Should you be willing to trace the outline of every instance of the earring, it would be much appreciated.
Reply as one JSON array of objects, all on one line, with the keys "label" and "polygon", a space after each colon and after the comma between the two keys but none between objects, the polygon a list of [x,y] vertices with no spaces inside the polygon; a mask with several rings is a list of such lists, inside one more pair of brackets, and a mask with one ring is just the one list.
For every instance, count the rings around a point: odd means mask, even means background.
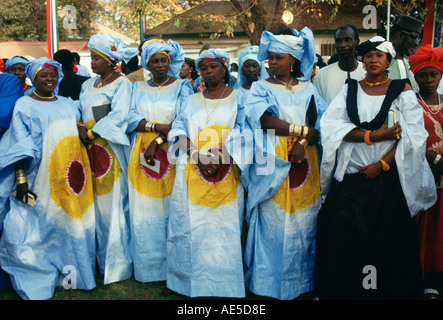
[{"label": "earring", "polygon": [[292,73],[293,71],[293,64],[291,64],[290,72]]},{"label": "earring", "polygon": [[362,67],[365,71],[366,69],[366,68],[364,64],[363,63]]}]

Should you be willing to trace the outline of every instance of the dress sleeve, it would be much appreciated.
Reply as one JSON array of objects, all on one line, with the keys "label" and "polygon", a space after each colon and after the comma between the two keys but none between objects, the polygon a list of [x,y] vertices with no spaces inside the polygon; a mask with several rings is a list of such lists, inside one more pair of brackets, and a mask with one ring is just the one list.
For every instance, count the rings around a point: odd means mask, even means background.
[{"label": "dress sleeve", "polygon": [[130,107],[132,96],[132,83],[126,78],[124,78],[117,84],[111,104],[111,111],[104,117],[97,122],[93,128],[93,131],[97,133],[106,140],[116,144],[128,146],[130,145],[129,139],[126,132]]}]

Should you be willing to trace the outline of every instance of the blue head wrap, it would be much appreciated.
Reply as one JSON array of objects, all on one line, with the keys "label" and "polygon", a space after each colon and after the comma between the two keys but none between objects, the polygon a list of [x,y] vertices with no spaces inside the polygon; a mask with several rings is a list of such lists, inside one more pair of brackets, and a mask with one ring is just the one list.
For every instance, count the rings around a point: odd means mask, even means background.
[{"label": "blue head wrap", "polygon": [[261,61],[268,60],[269,56],[268,52],[283,53],[289,54],[301,62],[300,69],[306,79],[310,79],[315,57],[315,47],[313,33],[308,27],[304,27],[299,33],[296,29],[291,29],[293,35],[275,35],[267,31],[263,32],[261,37],[258,55],[258,59]]},{"label": "blue head wrap", "polygon": [[63,77],[62,66],[60,63],[52,59],[44,58],[40,58],[30,61],[27,65],[25,71],[27,76],[31,81],[33,86],[35,87],[34,83],[35,79],[35,77],[40,70],[43,69],[44,65],[51,65],[57,69],[58,75],[57,83],[56,87],[53,92],[56,96],[58,93],[59,85]]},{"label": "blue head wrap", "polygon": [[11,66],[18,64],[22,64],[26,69],[26,67],[29,62],[29,61],[21,57],[14,57],[12,58],[7,60],[5,64],[5,67],[8,72]]},{"label": "blue head wrap", "polygon": [[129,60],[138,54],[138,48],[128,48],[121,39],[117,37],[110,34],[102,35],[104,34],[94,34],[90,39],[88,43],[88,47],[90,51],[94,51],[105,56],[109,59],[112,64],[114,64],[122,61],[129,62]]},{"label": "blue head wrap", "polygon": [[239,65],[238,76],[234,88],[237,89],[241,88],[246,82],[246,78],[242,75],[242,68],[245,61],[249,60],[253,60],[257,62],[259,62],[258,63],[260,67],[260,72],[258,77],[258,81],[259,80],[267,79],[269,76],[266,70],[266,68],[264,62],[258,60],[258,53],[259,47],[257,46],[252,46],[242,51],[239,55],[238,61]]},{"label": "blue head wrap", "polygon": [[230,59],[229,55],[226,51],[219,49],[211,48],[209,49],[204,51],[199,55],[195,61],[195,63],[197,71],[201,71],[199,69],[199,64],[205,59],[218,59],[227,69],[229,73],[229,67]]},{"label": "blue head wrap", "polygon": [[181,45],[176,42],[172,40],[168,40],[166,44],[163,40],[157,39],[149,41],[144,44],[141,56],[141,63],[143,68],[148,69],[147,65],[151,56],[155,54],[160,52],[164,53],[169,57],[170,61],[168,75],[177,78],[185,60],[185,54],[183,49]]}]

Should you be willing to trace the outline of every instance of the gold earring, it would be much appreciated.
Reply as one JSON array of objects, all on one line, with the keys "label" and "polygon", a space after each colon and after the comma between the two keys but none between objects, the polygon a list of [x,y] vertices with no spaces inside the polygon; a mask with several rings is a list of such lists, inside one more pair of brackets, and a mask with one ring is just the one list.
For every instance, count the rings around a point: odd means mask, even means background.
[{"label": "gold earring", "polygon": [[292,73],[293,71],[293,64],[291,64],[290,72]]}]

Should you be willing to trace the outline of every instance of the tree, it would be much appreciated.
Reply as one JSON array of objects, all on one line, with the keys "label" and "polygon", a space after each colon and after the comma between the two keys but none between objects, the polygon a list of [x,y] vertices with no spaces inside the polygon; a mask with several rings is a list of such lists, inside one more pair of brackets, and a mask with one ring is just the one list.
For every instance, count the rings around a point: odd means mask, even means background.
[{"label": "tree", "polygon": [[153,0],[152,1],[144,0],[131,0],[127,1],[113,0],[97,0],[101,9],[99,14],[98,21],[111,28],[122,33],[131,38],[138,38],[140,31],[139,14],[142,13],[147,15],[147,28],[152,28],[161,23],[168,20],[202,2],[202,1]]},{"label": "tree", "polygon": [[[221,25],[220,30],[212,35],[213,39],[221,36],[234,37],[234,26],[239,25],[248,37],[252,44],[258,44],[261,34],[265,30],[276,31],[280,26],[285,25],[282,16],[284,12],[290,12],[296,21],[303,15],[311,15],[323,19],[327,17],[332,20],[339,14],[352,7],[361,9],[368,4],[374,5],[377,9],[377,15],[381,20],[381,24],[386,28],[387,0],[260,0],[224,0],[232,5],[231,13],[220,15],[199,12],[192,17],[178,19],[175,25],[186,31],[197,24],[205,27],[216,24]],[[104,9],[100,17],[101,21],[113,28],[129,36],[137,38],[140,32],[139,19],[139,12],[145,13],[148,17],[147,28],[152,28],[190,9],[209,1],[205,0],[132,0],[125,1],[115,0],[99,0],[100,4]],[[391,0],[391,21],[395,20],[398,15],[408,13],[423,18],[426,13],[424,0],[411,1],[407,0]],[[270,5],[264,6],[265,2],[270,3],[274,6],[272,12],[266,12]]]},{"label": "tree", "polygon": [[[2,31],[0,34],[0,41],[45,41],[47,37],[46,28],[46,1],[22,0],[2,0],[0,3],[0,27]],[[89,38],[94,32],[91,23],[95,17],[97,10],[97,0],[58,0],[59,18],[58,24],[59,26],[59,40],[66,40],[72,38]],[[62,13],[62,8],[68,5],[75,7],[76,11],[76,29],[72,30],[63,28],[63,22],[64,16]]]}]

